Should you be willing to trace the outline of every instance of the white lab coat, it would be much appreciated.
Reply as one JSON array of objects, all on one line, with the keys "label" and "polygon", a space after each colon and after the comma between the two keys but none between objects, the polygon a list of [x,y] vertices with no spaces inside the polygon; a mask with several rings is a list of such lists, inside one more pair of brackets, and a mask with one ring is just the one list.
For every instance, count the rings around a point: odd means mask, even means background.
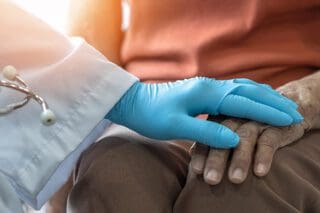
[{"label": "white lab coat", "polygon": [[[46,100],[58,118],[55,125],[48,127],[41,124],[40,119],[41,107],[33,101],[24,107],[0,118],[0,212],[21,212],[21,203],[25,202],[38,210],[68,178],[76,161],[83,150],[96,140],[105,128],[108,122],[102,120],[106,114],[137,79],[110,62],[102,55],[82,40],[72,40],[56,32],[41,21],[6,0],[0,0],[0,69],[9,64],[14,65],[20,72],[21,77],[41,96]],[[4,105],[22,97],[19,93],[3,89],[0,93],[0,104]]]}]

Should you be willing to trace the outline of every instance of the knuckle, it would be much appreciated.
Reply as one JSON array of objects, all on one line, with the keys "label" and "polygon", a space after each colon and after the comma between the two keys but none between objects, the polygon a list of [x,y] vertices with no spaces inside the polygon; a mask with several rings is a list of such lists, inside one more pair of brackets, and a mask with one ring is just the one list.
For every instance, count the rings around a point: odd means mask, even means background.
[{"label": "knuckle", "polygon": [[282,139],[278,142],[280,147],[284,146],[293,142],[297,140],[302,137],[305,133],[305,129],[302,122],[302,124],[293,125],[288,127],[284,127],[284,129],[282,135]]},{"label": "knuckle", "polygon": [[258,126],[254,123],[252,121],[241,126],[237,131],[237,133],[241,139],[241,142],[244,143],[254,143],[258,136],[259,131],[258,130]]},{"label": "knuckle", "polygon": [[233,157],[232,162],[233,166],[232,166],[233,168],[237,167],[244,168],[248,166],[251,162],[251,155],[248,155],[248,153],[244,153],[237,155]]},{"label": "knuckle", "polygon": [[233,130],[235,130],[241,125],[241,121],[238,119],[226,119],[228,120],[224,120],[221,124]]},{"label": "knuckle", "polygon": [[213,156],[220,157],[218,158],[223,158],[227,155],[228,151],[228,150],[213,149],[211,149],[211,153],[209,153]]},{"label": "knuckle", "polygon": [[226,152],[222,152],[216,151],[212,152],[212,151],[211,149],[209,156],[207,160],[209,162],[207,163],[220,165],[227,162],[228,152],[224,151]]},{"label": "knuckle", "polygon": [[261,135],[261,137],[259,139],[258,144],[261,146],[266,146],[272,148],[274,150],[276,150],[278,147],[281,140],[281,138],[277,138],[277,136],[270,131],[268,131]]},{"label": "knuckle", "polygon": [[226,167],[227,166],[227,162],[225,161],[217,161],[216,159],[208,158],[206,162],[205,167],[206,170],[210,170],[214,169],[215,170],[219,173],[222,173]]},{"label": "knuckle", "polygon": [[255,156],[255,161],[258,162],[265,164],[266,164],[271,161],[272,161],[274,154],[277,150],[278,149],[274,147],[276,146],[271,145],[261,144],[259,144],[258,150]]},{"label": "knuckle", "polygon": [[237,131],[238,134],[241,139],[245,138],[249,138],[254,132],[250,129],[245,129],[247,128],[240,127]]},{"label": "knuckle", "polygon": [[234,154],[233,158],[232,160],[236,163],[234,164],[240,165],[249,163],[252,157],[253,153],[247,150],[242,149],[238,149]]},{"label": "knuckle", "polygon": [[236,149],[234,155],[235,157],[240,158],[246,158],[249,154],[248,150],[243,148],[240,148],[240,147]]},{"label": "knuckle", "polygon": [[218,161],[217,158],[209,157],[208,157],[206,161],[206,167],[209,168],[215,168],[220,167],[218,166],[222,163]]}]

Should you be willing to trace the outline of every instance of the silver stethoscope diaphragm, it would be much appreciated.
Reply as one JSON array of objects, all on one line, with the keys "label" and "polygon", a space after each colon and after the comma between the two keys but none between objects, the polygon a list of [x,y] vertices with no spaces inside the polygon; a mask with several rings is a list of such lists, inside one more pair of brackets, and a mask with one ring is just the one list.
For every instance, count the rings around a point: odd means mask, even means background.
[{"label": "silver stethoscope diaphragm", "polygon": [[34,93],[31,89],[26,83],[19,75],[18,72],[15,67],[9,65],[5,67],[4,67],[2,71],[2,75],[7,80],[0,80],[0,87],[6,87],[20,92],[26,95],[25,96],[21,101],[19,101],[7,105],[5,106],[0,106],[0,116],[3,115],[10,113],[15,110],[20,108],[24,106],[32,99],[34,100],[41,105],[42,109],[41,118],[41,122],[45,125],[47,126],[52,125],[56,122],[56,117],[54,113],[50,110],[48,105],[44,99],[38,95]]}]

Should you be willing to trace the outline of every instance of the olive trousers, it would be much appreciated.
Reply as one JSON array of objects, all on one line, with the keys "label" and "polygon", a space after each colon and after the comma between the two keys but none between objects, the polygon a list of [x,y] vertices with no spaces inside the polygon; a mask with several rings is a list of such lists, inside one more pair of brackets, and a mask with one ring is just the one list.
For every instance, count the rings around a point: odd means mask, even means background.
[{"label": "olive trousers", "polygon": [[270,173],[265,178],[258,178],[251,171],[246,181],[239,185],[232,184],[225,176],[222,182],[216,186],[210,186],[203,181],[202,177],[188,173],[188,166],[190,159],[189,147],[170,141],[165,142],[147,139],[125,128],[113,125],[105,138],[94,144],[84,153],[79,161],[74,173],[74,185],[68,199],[68,212],[87,213],[191,213],[233,212],[238,213],[244,212],[275,213],[297,212],[320,213],[320,131],[314,131],[307,134],[299,141],[277,151]]}]

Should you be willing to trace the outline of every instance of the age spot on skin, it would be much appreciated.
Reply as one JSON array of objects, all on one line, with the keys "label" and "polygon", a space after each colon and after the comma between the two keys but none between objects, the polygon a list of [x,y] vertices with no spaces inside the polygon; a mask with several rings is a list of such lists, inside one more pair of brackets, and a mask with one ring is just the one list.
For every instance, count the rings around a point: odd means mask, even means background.
[{"label": "age spot on skin", "polygon": [[304,102],[306,104],[312,103],[313,99],[313,97],[310,92],[310,90],[308,91],[309,90],[305,88],[301,88],[298,92],[298,96],[299,100]]}]

